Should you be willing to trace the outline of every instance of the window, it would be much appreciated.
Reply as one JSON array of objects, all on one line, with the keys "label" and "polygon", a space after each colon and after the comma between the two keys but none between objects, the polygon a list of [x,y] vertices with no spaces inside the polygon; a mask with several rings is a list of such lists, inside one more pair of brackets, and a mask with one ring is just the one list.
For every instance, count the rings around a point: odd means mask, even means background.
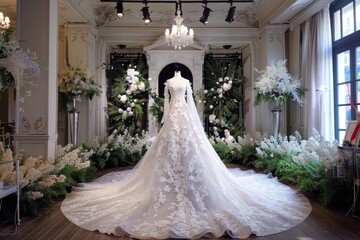
[{"label": "window", "polygon": [[344,138],[347,122],[356,119],[356,112],[360,110],[360,0],[336,0],[330,5],[330,9],[332,28],[333,47],[334,75],[335,117],[335,136],[341,143]]}]

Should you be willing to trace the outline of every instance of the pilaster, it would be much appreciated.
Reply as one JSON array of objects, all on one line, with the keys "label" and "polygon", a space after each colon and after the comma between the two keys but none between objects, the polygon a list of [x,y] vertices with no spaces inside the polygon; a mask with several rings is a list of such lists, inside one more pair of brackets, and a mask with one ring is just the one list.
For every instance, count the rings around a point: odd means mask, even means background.
[{"label": "pilaster", "polygon": [[[86,24],[69,24],[65,26],[67,30],[67,59],[69,66],[74,67],[87,68],[97,76],[98,76],[97,69],[98,71],[97,60],[97,31],[93,26]],[[82,97],[81,102],[78,102],[76,106],[80,111],[79,120],[78,144],[89,142],[89,140],[95,137],[99,132],[97,127],[101,121],[101,119],[105,114],[99,115],[101,107],[101,99],[95,95],[92,100],[88,100]]]},{"label": "pilaster", "polygon": [[[29,49],[37,54],[40,71],[40,77],[29,77],[26,81],[33,81],[36,85],[30,89],[32,92],[32,96],[28,98],[24,106],[25,112],[20,112],[18,103],[16,110],[16,126],[15,145],[16,151],[24,150],[25,157],[32,156],[55,157],[57,141],[57,61],[58,27],[58,2],[50,0],[18,0],[17,5],[18,12],[17,21],[17,37],[20,44],[23,49]],[[22,97],[25,93],[18,86],[17,98],[21,93]],[[33,13],[36,8],[36,14]]]}]

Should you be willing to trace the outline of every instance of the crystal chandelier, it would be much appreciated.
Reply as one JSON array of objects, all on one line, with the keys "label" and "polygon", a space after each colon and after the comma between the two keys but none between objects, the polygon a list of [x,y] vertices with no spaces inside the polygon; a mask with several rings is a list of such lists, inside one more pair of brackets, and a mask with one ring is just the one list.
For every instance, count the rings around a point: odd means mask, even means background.
[{"label": "crystal chandelier", "polygon": [[9,17],[6,16],[5,18],[2,12],[0,12],[0,28],[6,29],[10,27],[10,21]]},{"label": "crystal chandelier", "polygon": [[166,29],[165,34],[165,39],[167,43],[173,47],[178,50],[191,44],[193,41],[194,34],[193,29],[188,30],[187,26],[182,25],[183,19],[180,15],[181,12],[178,9],[176,17],[175,16],[174,20],[176,23],[176,25],[172,25],[172,27],[171,34],[169,30],[170,29]]}]

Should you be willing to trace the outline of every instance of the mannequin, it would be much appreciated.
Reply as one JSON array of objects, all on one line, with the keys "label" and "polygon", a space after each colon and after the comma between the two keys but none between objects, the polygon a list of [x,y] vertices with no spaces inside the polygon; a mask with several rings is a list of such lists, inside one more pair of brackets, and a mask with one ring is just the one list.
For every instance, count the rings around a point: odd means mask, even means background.
[{"label": "mannequin", "polygon": [[200,118],[196,111],[189,80],[182,77],[180,72],[176,71],[173,78],[167,80],[165,84],[164,123],[157,136],[142,159],[134,169],[110,174],[92,183],[83,184],[69,193],[61,206],[64,215],[73,223],[88,230],[117,235],[122,235],[126,234],[134,238],[145,239],[154,238],[158,239],[175,238],[199,238],[203,236],[218,237],[226,234],[234,238],[247,239],[252,233],[261,236],[268,235],[284,231],[302,222],[311,213],[311,206],[309,202],[304,196],[270,176],[256,173],[252,171],[228,170],[211,145],[203,129]]}]

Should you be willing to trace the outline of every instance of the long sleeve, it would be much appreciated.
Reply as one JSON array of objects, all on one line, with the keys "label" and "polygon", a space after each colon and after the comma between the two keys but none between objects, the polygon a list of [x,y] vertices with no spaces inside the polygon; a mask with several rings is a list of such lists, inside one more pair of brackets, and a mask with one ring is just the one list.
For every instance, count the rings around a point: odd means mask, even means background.
[{"label": "long sleeve", "polygon": [[163,116],[161,122],[161,124],[162,122],[163,124],[166,119],[168,114],[169,108],[169,92],[168,88],[167,83],[165,83],[164,94],[164,99],[165,97],[164,104],[164,109]]}]

